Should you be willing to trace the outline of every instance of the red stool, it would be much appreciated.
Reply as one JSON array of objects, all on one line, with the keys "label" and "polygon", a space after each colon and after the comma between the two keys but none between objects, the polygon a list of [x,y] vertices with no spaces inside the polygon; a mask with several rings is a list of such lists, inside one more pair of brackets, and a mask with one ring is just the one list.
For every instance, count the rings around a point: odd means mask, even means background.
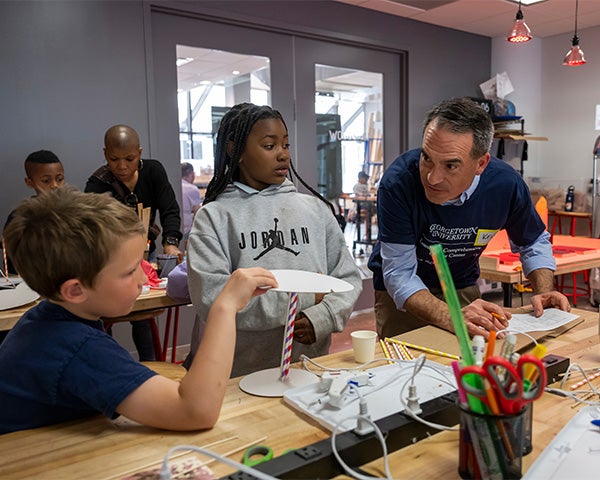
[{"label": "red stool", "polygon": [[[560,275],[560,281],[556,278],[555,283],[556,289],[568,297],[572,297],[574,306],[577,306],[577,296],[590,296],[589,277],[589,270],[572,272],[572,286],[564,285],[564,279],[565,275]],[[588,219],[590,236],[593,236],[592,227],[592,214],[585,212],[548,211],[548,215],[553,217],[553,221],[551,229],[551,239],[553,239],[556,228],[558,225],[558,233],[562,235],[562,218],[570,218],[570,235],[575,237],[576,231],[576,223],[577,219]],[[586,287],[577,287],[577,274],[582,274]]]},{"label": "red stool", "polygon": [[107,318],[103,319],[105,331],[109,331],[110,327],[115,323],[146,320],[150,320],[154,353],[157,361],[166,362],[171,326],[173,322],[173,336],[171,346],[172,347],[171,358],[171,363],[183,363],[181,362],[176,362],[176,352],[178,333],[179,311],[179,306],[167,308],[167,316],[162,346],[159,331],[156,320],[157,317],[164,313],[165,309],[158,309],[147,311],[136,312],[125,316],[114,318]]}]

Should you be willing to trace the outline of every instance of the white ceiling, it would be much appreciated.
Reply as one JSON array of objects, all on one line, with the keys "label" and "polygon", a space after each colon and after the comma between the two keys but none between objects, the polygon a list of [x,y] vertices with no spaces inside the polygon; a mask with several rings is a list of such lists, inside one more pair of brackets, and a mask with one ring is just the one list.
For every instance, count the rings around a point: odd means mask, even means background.
[{"label": "white ceiling", "polygon": [[[494,38],[506,36],[513,25],[518,8],[518,4],[505,0],[334,0],[336,1],[416,20],[427,23],[450,28]],[[525,22],[530,28],[534,37],[544,37],[573,32],[575,20],[575,0],[547,0],[538,4],[521,7]],[[578,13],[578,32],[583,29],[600,25],[600,0],[579,0]],[[408,4],[421,5],[424,9],[413,7]]]},{"label": "white ceiling", "polygon": [[[504,37],[512,27],[519,5],[508,0],[334,0],[342,3],[346,3],[424,22],[490,37]],[[177,49],[177,57],[195,58],[192,62],[178,68],[179,89],[188,90],[206,82],[218,82],[225,78],[232,78],[232,71],[237,70],[241,76],[269,66],[269,59],[265,57],[257,57],[213,50],[188,47],[180,45]],[[522,5],[524,19],[535,37],[543,37],[574,32],[575,0],[545,0],[544,2],[530,6]],[[588,27],[600,25],[600,0],[579,0],[578,31]],[[336,85],[335,90],[351,90],[374,84],[371,78],[362,78],[356,73],[351,77]],[[332,86],[323,84],[318,87],[323,90],[328,90]],[[405,5],[405,4],[424,6],[427,10]],[[333,82],[334,78],[328,78],[329,82]]]}]

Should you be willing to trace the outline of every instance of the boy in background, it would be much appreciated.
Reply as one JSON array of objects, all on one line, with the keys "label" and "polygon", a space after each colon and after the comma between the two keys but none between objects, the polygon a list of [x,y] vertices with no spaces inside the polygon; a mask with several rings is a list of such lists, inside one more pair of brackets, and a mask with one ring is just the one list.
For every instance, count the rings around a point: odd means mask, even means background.
[{"label": "boy in background", "polygon": [[160,376],[136,360],[104,331],[101,317],[114,317],[128,314],[147,279],[140,265],[147,242],[143,225],[132,209],[106,194],[87,194],[68,187],[26,200],[16,210],[12,221],[5,231],[5,242],[17,269],[27,284],[46,299],[23,315],[0,346],[0,434],[81,418],[101,413],[110,418],[123,415],[141,424],[172,430],[193,430],[213,427],[218,418],[232,366],[236,332],[235,316],[253,296],[260,295],[277,286],[275,278],[270,272],[261,268],[240,269],[232,273],[211,308],[204,337],[191,367],[180,383]]},{"label": "boy in background", "polygon": [[200,209],[202,202],[202,198],[199,190],[194,183],[195,179],[195,173],[193,165],[188,162],[183,162],[181,165],[182,187],[182,206],[181,206],[183,238],[182,249],[185,253],[185,247],[192,226],[195,213]]},{"label": "boy in background", "polygon": [[357,196],[362,197],[368,197],[370,193],[370,189],[368,183],[369,175],[363,171],[358,172],[358,182],[354,185],[353,189],[353,193]]},{"label": "boy in background", "polygon": [[[60,188],[64,185],[65,177],[63,166],[60,160],[53,152],[46,150],[39,150],[28,155],[24,163],[25,173],[26,171],[25,183],[28,187],[34,190],[37,195]],[[13,267],[9,256],[7,256],[8,272],[4,273],[16,273]],[[9,214],[4,227],[5,230],[11,221],[14,214],[14,211]],[[2,266],[3,271],[6,266]]]}]

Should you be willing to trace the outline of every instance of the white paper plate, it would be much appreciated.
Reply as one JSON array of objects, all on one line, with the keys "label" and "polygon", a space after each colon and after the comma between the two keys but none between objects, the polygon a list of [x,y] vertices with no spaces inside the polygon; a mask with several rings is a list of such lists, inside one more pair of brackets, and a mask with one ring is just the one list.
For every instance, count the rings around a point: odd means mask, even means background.
[{"label": "white paper plate", "polygon": [[19,307],[35,301],[39,298],[39,294],[29,288],[25,282],[21,282],[15,289],[0,289],[0,310],[6,310]]},{"label": "white paper plate", "polygon": [[352,290],[354,287],[348,282],[326,275],[307,271],[297,270],[270,270],[278,281],[279,287],[271,290],[286,292],[307,293],[317,293],[344,292]]}]

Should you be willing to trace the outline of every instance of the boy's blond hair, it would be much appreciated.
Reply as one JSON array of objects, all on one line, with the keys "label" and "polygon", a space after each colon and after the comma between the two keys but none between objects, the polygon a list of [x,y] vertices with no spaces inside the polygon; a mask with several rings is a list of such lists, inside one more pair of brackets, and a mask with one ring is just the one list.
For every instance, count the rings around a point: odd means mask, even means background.
[{"label": "boy's blond hair", "polygon": [[93,287],[97,275],[107,263],[115,250],[124,240],[136,235],[144,236],[144,227],[134,211],[106,194],[83,193],[73,187],[68,186],[25,200],[15,211],[14,217],[4,232],[5,247],[18,273],[32,290],[49,299],[60,300],[60,286],[69,279],[79,279],[84,286]]}]

